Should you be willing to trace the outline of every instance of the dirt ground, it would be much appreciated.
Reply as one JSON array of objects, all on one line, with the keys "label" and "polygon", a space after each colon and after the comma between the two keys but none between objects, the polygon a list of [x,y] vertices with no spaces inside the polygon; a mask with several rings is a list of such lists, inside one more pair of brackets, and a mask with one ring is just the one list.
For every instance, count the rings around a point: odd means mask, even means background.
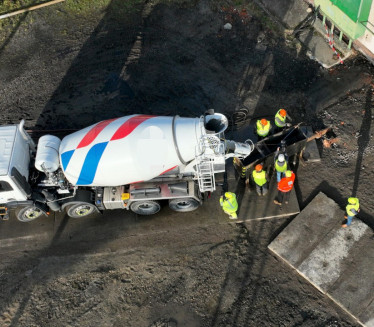
[{"label": "dirt ground", "polygon": [[[332,125],[334,134],[326,138],[339,138],[328,148],[319,141],[322,163],[297,163],[297,192],[300,208],[305,207],[321,190],[344,208],[347,196],[355,195],[361,199],[360,219],[374,228],[374,200],[372,194],[374,178],[373,109],[373,67],[358,55],[341,66],[326,71],[305,56],[306,49],[285,38],[281,30],[273,30],[251,1],[242,1],[242,6],[231,8],[230,1],[134,1],[136,7],[123,12],[116,11],[121,0],[112,0],[106,9],[82,16],[65,11],[62,3],[24,16],[19,24],[2,30],[2,42],[0,46],[0,120],[2,124],[16,123],[25,118],[27,128],[34,130],[73,129],[85,127],[100,120],[134,113],[167,115],[196,116],[211,108],[228,116],[231,122],[228,137],[243,138],[257,117],[272,117],[279,108],[286,108],[295,122],[303,122],[317,130]],[[142,233],[124,236],[98,227],[89,239],[56,242],[45,248],[2,252],[0,279],[0,326],[158,326],[359,326],[344,311],[320,293],[267,250],[267,246],[290,220],[284,219],[249,223],[245,225],[213,224],[203,226],[198,223],[185,224],[179,229],[177,219],[172,225],[156,231],[151,219]],[[110,238],[107,243],[95,243],[96,238]],[[228,22],[232,24],[232,30],[222,28]]]}]

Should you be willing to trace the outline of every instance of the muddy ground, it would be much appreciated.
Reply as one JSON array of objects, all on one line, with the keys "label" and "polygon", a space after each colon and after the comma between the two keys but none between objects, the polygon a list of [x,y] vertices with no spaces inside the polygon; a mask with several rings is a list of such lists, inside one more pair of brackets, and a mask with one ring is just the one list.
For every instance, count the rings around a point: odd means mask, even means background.
[{"label": "muddy ground", "polygon": [[[229,137],[244,138],[257,117],[272,117],[279,108],[286,108],[295,122],[305,122],[316,130],[331,125],[338,140],[328,148],[319,143],[322,163],[297,164],[297,195],[301,209],[319,192],[323,191],[344,209],[347,196],[357,195],[361,202],[360,218],[373,228],[374,200],[372,194],[374,177],[373,111],[373,68],[360,56],[354,57],[341,66],[326,71],[305,56],[306,49],[289,39],[260,15],[250,0],[233,10],[229,1],[138,1],[126,11],[117,11],[122,0],[112,0],[105,10],[95,10],[82,16],[68,11],[60,4],[25,15],[20,22],[2,30],[0,49],[0,123],[16,123],[25,118],[27,128],[33,130],[70,129],[81,128],[101,120],[136,113],[195,116],[212,107],[231,118]],[[183,226],[179,227],[180,217],[159,228],[155,227],[157,216],[145,222],[143,232],[125,233],[102,225],[102,220],[92,221],[86,238],[55,240],[46,247],[21,247],[8,251],[2,250],[0,281],[1,326],[338,326],[359,326],[356,322],[268,251],[267,246],[292,218],[257,222],[244,225],[202,223],[211,216],[206,210],[183,215]],[[117,212],[110,214],[129,219],[134,214]],[[227,21],[233,25],[231,31],[222,28]],[[68,218],[60,228],[69,223]]]}]

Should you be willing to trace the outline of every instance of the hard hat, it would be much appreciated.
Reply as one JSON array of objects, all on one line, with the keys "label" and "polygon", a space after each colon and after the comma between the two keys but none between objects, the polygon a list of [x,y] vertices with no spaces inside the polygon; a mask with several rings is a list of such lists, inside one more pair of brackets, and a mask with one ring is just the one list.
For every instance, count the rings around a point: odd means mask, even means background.
[{"label": "hard hat", "polygon": [[348,203],[351,204],[356,204],[357,202],[357,198],[351,197],[349,198],[348,199]]},{"label": "hard hat", "polygon": [[284,154],[279,154],[278,159],[279,162],[284,162],[285,161],[285,157]]},{"label": "hard hat", "polygon": [[292,171],[288,170],[285,172],[285,176],[288,178],[292,176]]},{"label": "hard hat", "polygon": [[268,121],[265,119],[261,119],[261,123],[264,127],[265,126],[268,124]]},{"label": "hard hat", "polygon": [[282,117],[285,117],[286,115],[287,114],[285,109],[281,109],[280,108],[279,113]]},{"label": "hard hat", "polygon": [[225,192],[225,197],[228,199],[232,197],[232,196],[231,192]]},{"label": "hard hat", "polygon": [[255,167],[256,172],[257,171],[261,171],[263,167],[261,164],[257,164]]}]

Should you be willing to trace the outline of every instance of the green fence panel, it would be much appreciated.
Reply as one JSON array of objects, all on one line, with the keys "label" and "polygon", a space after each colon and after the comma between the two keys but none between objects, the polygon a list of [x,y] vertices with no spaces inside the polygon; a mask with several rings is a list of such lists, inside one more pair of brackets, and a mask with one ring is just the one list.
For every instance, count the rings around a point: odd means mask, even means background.
[{"label": "green fence panel", "polygon": [[331,0],[331,2],[346,14],[349,18],[355,22],[359,21],[357,20],[363,21],[367,20],[367,19],[369,15],[372,0]]}]

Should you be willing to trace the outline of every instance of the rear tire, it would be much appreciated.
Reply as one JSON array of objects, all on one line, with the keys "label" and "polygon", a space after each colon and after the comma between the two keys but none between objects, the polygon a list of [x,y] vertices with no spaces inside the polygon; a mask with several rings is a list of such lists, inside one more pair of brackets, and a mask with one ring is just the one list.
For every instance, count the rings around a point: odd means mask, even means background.
[{"label": "rear tire", "polygon": [[19,210],[16,215],[17,215],[17,219],[22,222],[30,222],[38,218],[43,215],[45,215],[45,212],[41,209],[35,206],[28,206]]},{"label": "rear tire", "polygon": [[72,218],[83,218],[88,216],[95,212],[97,212],[97,207],[94,205],[90,203],[84,202],[78,202],[68,207],[67,211],[67,215]]},{"label": "rear tire", "polygon": [[134,202],[130,205],[130,209],[137,214],[142,215],[151,215],[155,214],[160,211],[161,207],[159,203],[156,201],[147,200],[145,201],[140,201]]},{"label": "rear tire", "polygon": [[191,198],[175,198],[177,199],[173,199],[169,200],[169,207],[173,210],[179,212],[189,212],[195,210],[199,207],[200,203],[195,199]]}]

